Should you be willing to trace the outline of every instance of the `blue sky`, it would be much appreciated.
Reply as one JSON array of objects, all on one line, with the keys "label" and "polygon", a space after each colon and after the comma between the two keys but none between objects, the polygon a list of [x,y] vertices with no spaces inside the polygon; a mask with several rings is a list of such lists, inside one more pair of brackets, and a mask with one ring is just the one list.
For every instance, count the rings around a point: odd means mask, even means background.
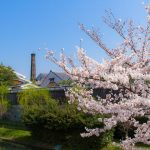
[{"label": "blue sky", "polygon": [[[0,0],[0,60],[3,64],[11,67],[18,72],[23,74],[29,78],[30,74],[30,55],[32,52],[36,52],[37,73],[44,72],[42,73],[48,72],[51,70],[55,71],[59,71],[58,67],[52,63],[45,60],[45,55],[46,53],[45,48],[53,49],[58,57],[61,50],[59,49],[64,48],[67,55],[70,55],[71,57],[75,57],[76,49],[75,47],[79,44],[81,37],[83,40],[82,45],[90,56],[98,60],[106,56],[97,45],[93,42],[79,29],[78,24],[79,22],[84,24],[88,27],[94,26],[99,28],[102,34],[104,32],[104,41],[107,42],[110,47],[114,44],[118,44],[119,41],[117,36],[103,23],[102,18],[105,14],[105,9],[111,9],[115,16],[122,19],[133,19],[139,24],[144,24],[145,22],[146,14],[144,9],[144,5],[142,5],[142,0]],[[40,47],[41,49],[40,51],[36,50]],[[149,0],[145,1],[148,2]]]}]

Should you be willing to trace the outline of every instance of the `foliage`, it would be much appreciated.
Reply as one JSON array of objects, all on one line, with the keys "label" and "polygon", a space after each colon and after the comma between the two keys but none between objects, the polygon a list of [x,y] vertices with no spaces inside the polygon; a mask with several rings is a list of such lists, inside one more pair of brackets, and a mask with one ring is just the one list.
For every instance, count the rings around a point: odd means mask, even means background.
[{"label": "foliage", "polygon": [[[97,120],[98,116],[93,116],[89,114],[85,115],[84,113],[80,112],[76,109],[74,105],[63,105],[65,106],[56,105],[52,107],[51,105],[46,105],[48,106],[42,106],[38,107],[34,106],[32,109],[28,109],[28,111],[25,115],[24,113],[24,117],[28,119],[28,120],[28,121],[32,122],[32,120],[29,120],[30,118],[33,119],[39,119],[37,120],[33,120],[33,123],[34,122],[38,121],[37,123],[40,125],[42,125],[41,128],[45,128],[45,127],[49,130],[64,131],[68,132],[74,130],[79,130],[83,131],[85,126],[89,127],[102,126],[102,124],[99,124]],[[40,122],[41,120],[41,124]],[[27,124],[27,121],[26,122]]]},{"label": "foliage", "polygon": [[[99,136],[104,132],[113,128],[117,126],[117,124],[121,122],[122,124],[132,126],[136,128],[135,133],[133,137],[129,137],[127,136],[125,140],[120,139],[122,148],[127,150],[129,149],[133,149],[134,145],[139,142],[150,145],[150,117],[148,117],[148,122],[142,123],[135,119],[135,117],[144,116],[150,112],[150,67],[150,4],[147,4],[146,9],[147,13],[146,26],[136,25],[133,20],[123,21],[119,19],[115,18],[112,12],[106,11],[106,17],[103,18],[105,23],[119,35],[122,39],[122,41],[118,47],[111,49],[103,42],[102,38],[97,31],[93,28],[89,30],[81,23],[80,26],[81,30],[85,32],[98,46],[107,53],[110,59],[104,59],[104,62],[99,62],[93,59],[88,56],[83,48],[77,48],[77,54],[79,62],[77,66],[73,60],[65,55],[63,50],[60,56],[60,60],[54,57],[53,51],[49,51],[47,55],[47,59],[55,63],[65,71],[69,75],[72,80],[76,81],[80,88],[80,92],[76,87],[71,88],[67,93],[67,95],[70,99],[69,102],[73,103],[77,101],[78,105],[78,109],[93,115],[102,114],[110,117],[98,120],[104,124],[103,128],[99,128],[91,129],[86,128],[86,133],[82,133],[82,137],[89,137],[93,135]],[[111,93],[106,94],[105,98],[97,97],[97,99],[93,98],[93,89],[97,88],[110,89]],[[116,94],[112,91],[118,91]],[[91,88],[87,89],[87,86]]]},{"label": "foliage", "polygon": [[10,105],[10,103],[8,99],[7,100],[8,92],[8,87],[3,85],[1,85],[0,88],[0,119],[2,119],[8,110],[8,109]]},{"label": "foliage", "polygon": [[[76,133],[66,136],[62,136],[65,137],[65,140],[62,148],[66,149],[66,147],[71,150],[99,150],[105,147],[107,147],[107,145],[111,143],[112,139],[113,131],[108,131],[104,133],[99,137],[94,136],[87,138],[82,138],[79,133],[79,132],[76,131]],[[58,136],[60,134],[59,132]]]},{"label": "foliage", "polygon": [[64,145],[66,147],[73,147],[76,149],[81,149],[85,148],[88,149],[92,149],[102,147],[106,145],[110,142],[111,142],[113,135],[113,131],[109,131],[105,133],[99,137],[92,137],[88,139],[86,138],[83,139],[80,135],[80,133],[84,131],[84,127],[86,126],[90,128],[103,126],[103,124],[101,124],[97,121],[98,117],[102,117],[101,115],[93,116],[91,114],[87,114],[78,111],[75,104],[67,105],[69,104],[61,105],[60,105],[51,99],[51,100],[48,101],[52,101],[47,105],[31,105],[29,104],[30,107],[23,107],[24,110],[22,115],[22,119],[23,121],[34,137],[39,138],[51,143],[56,144],[60,143]]},{"label": "foliage", "polygon": [[107,146],[101,149],[102,150],[122,150],[120,147],[112,144],[108,144]]},{"label": "foliage", "polygon": [[2,100],[7,98],[8,91],[8,87],[3,85],[1,85],[0,88],[0,99]]},{"label": "foliage", "polygon": [[1,64],[0,67],[0,85],[4,85],[9,86],[13,85],[15,79],[17,79],[17,77],[12,68],[11,67],[7,67]]},{"label": "foliage", "polygon": [[33,88],[31,89],[27,89],[22,91],[18,94],[19,104],[23,107],[28,107],[37,106],[46,105],[50,102],[52,101],[49,101],[50,97],[50,94],[48,90],[44,89],[39,89]]},{"label": "foliage", "polygon": [[59,85],[66,86],[71,86],[73,82],[73,81],[69,79],[67,80],[61,80],[59,83]]}]

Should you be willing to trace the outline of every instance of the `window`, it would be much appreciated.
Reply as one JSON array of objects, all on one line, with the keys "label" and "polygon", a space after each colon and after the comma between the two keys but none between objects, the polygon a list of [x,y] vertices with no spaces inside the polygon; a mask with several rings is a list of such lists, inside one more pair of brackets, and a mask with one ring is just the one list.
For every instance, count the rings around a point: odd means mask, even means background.
[{"label": "window", "polygon": [[50,82],[54,82],[54,78],[49,78]]}]

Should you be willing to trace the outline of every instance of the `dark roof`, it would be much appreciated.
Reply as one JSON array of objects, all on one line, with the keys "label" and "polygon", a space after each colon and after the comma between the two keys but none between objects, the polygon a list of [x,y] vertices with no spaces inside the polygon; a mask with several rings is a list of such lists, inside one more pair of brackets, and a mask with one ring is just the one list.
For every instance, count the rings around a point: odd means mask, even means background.
[{"label": "dark roof", "polygon": [[49,85],[51,76],[54,78],[54,82],[57,83],[59,83],[59,81],[64,80],[69,80],[70,78],[68,75],[62,72],[54,72],[50,70],[50,72],[48,74],[44,73],[40,73],[36,79],[38,81],[36,83],[41,86],[43,87],[47,87]]},{"label": "dark roof", "polygon": [[48,74],[46,73],[41,73],[37,76],[36,80],[39,81],[43,80]]},{"label": "dark roof", "polygon": [[66,74],[62,72],[52,72],[55,74],[62,80],[68,80],[70,77]]}]

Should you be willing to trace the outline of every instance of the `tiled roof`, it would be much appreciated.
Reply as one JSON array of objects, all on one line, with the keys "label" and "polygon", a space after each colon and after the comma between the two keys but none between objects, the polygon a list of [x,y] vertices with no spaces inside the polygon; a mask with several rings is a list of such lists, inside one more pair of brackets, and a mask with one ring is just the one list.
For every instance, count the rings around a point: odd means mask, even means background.
[{"label": "tiled roof", "polygon": [[66,80],[70,79],[68,75],[62,72],[54,72],[50,70],[50,72],[48,74],[42,73],[39,74],[37,78],[37,84],[43,87],[48,87],[48,85],[49,85],[51,81],[50,82],[50,78],[53,78],[55,83],[57,84],[60,83],[58,82],[62,80]]},{"label": "tiled roof", "polygon": [[39,81],[43,80],[48,74],[46,73],[41,73],[37,76],[36,80]]},{"label": "tiled roof", "polygon": [[70,77],[66,74],[62,72],[52,72],[55,73],[59,78],[60,76],[61,80],[68,80],[69,78]]}]

